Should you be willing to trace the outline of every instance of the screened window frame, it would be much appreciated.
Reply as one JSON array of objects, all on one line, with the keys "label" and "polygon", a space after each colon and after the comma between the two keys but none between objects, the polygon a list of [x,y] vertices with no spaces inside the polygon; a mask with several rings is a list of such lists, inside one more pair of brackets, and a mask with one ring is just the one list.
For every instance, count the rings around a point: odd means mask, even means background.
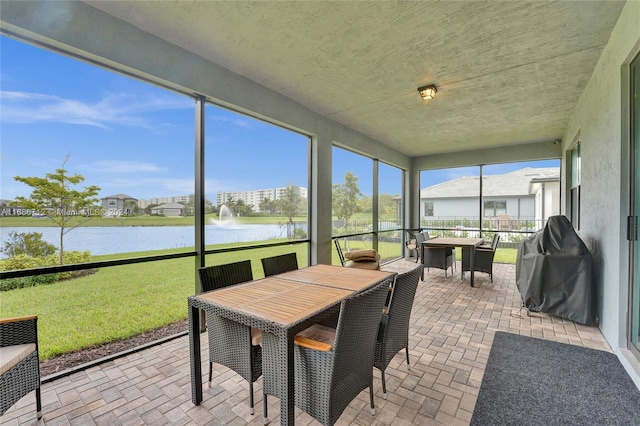
[{"label": "screened window frame", "polygon": [[576,230],[580,230],[581,178],[581,141],[579,138],[570,151],[570,158],[571,164],[569,200],[570,216],[571,222]]}]

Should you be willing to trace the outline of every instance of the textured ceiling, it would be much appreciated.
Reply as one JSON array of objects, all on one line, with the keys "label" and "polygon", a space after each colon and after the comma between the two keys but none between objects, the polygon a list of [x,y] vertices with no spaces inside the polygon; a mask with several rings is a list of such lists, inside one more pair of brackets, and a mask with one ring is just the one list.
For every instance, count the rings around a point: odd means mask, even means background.
[{"label": "textured ceiling", "polygon": [[[526,143],[560,138],[608,39],[624,3],[616,1],[498,2],[472,1],[374,2],[323,2],[86,1],[91,5],[293,99],[319,113],[353,128],[410,156],[415,156]],[[416,88],[426,84],[437,84],[437,98],[425,104]]]}]

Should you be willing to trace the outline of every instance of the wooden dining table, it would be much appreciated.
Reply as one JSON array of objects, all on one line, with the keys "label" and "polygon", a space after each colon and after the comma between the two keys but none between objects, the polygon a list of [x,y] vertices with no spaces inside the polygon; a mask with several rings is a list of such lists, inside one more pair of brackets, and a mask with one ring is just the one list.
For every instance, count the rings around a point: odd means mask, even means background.
[{"label": "wooden dining table", "polygon": [[424,250],[425,246],[438,247],[460,247],[463,249],[467,248],[470,249],[470,286],[474,288],[474,271],[475,249],[485,241],[481,238],[469,238],[447,237],[435,237],[422,242],[421,253],[421,259],[424,259]]},{"label": "wooden dining table", "polygon": [[390,285],[397,274],[392,272],[361,270],[328,265],[315,265],[304,268],[188,297],[192,396],[193,403],[199,405],[203,400],[200,339],[200,308],[208,315],[217,315],[262,330],[263,334],[263,389],[265,393],[279,397],[281,402],[281,425],[294,425],[295,397],[293,353],[295,335],[306,328],[322,320],[329,310],[351,295],[383,283]]}]

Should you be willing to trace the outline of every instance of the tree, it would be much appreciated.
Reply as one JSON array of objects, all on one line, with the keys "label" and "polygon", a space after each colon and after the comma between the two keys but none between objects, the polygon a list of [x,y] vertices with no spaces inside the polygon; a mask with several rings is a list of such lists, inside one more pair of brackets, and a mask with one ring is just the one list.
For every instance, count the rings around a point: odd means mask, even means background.
[{"label": "tree", "polygon": [[277,200],[277,205],[282,215],[288,218],[287,227],[287,235],[289,239],[294,238],[295,234],[295,226],[293,218],[298,214],[302,199],[299,186],[292,184],[286,187],[284,191],[283,197]]},{"label": "tree", "polygon": [[263,199],[259,204],[259,207],[260,211],[266,212],[273,215],[275,213],[276,209],[276,202],[267,197],[267,198]]},{"label": "tree", "polygon": [[37,258],[49,256],[55,253],[56,247],[53,245],[48,243],[42,239],[43,234],[37,232],[27,233],[9,232],[9,240],[4,243],[4,247],[0,251],[5,253],[9,258],[24,254],[30,257]]},{"label": "tree", "polygon": [[136,201],[129,199],[124,201],[124,215],[133,215],[135,214],[138,207]]},{"label": "tree", "polygon": [[358,201],[359,197],[364,196],[357,185],[358,177],[354,176],[352,172],[347,171],[345,175],[345,179],[343,184],[333,184],[333,211],[338,220],[344,220],[346,223],[352,216],[360,211],[360,207]]},{"label": "tree", "polygon": [[205,198],[204,203],[204,209],[205,213],[216,213],[217,211],[216,207],[212,202],[212,201],[207,198]]},{"label": "tree", "polygon": [[[101,188],[95,185],[87,186],[82,190],[74,189],[74,186],[85,180],[83,176],[76,174],[70,176],[64,167],[69,158],[68,154],[61,167],[53,173],[48,173],[44,178],[38,177],[14,177],[15,180],[23,183],[33,188],[31,195],[27,198],[23,197],[16,197],[15,202],[25,208],[46,216],[50,219],[60,228],[59,249],[59,259],[61,265],[64,261],[64,235],[89,220],[93,215],[92,207],[101,201],[96,197]],[[85,218],[76,221],[74,225],[70,225],[73,218]]]},{"label": "tree", "polygon": [[388,194],[380,194],[378,198],[379,215],[392,220],[396,220],[397,218],[398,204],[392,195]]},{"label": "tree", "polygon": [[298,215],[300,203],[302,198],[300,192],[300,188],[296,185],[291,184],[287,186],[284,191],[283,197],[277,200],[277,204],[278,208],[282,215],[288,218],[289,223],[293,223],[293,218]]},{"label": "tree", "polygon": [[249,205],[245,204],[244,200],[240,199],[236,201],[235,202],[235,203],[232,210],[235,216],[248,217],[249,215],[250,217],[253,212],[253,205]]},{"label": "tree", "polygon": [[359,208],[358,212],[365,213],[373,213],[373,199],[372,197],[362,196],[362,197],[358,199],[358,204]]},{"label": "tree", "polygon": [[145,206],[144,210],[146,214],[151,214],[152,209],[160,205],[160,204],[155,203],[151,203],[146,207]]}]

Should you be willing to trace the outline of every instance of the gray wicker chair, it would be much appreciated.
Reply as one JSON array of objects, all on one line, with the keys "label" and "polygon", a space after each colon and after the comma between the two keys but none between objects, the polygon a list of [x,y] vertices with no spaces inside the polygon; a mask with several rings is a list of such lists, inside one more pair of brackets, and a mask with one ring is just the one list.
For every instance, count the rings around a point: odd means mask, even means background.
[{"label": "gray wicker chair", "polygon": [[[424,254],[422,262],[427,271],[431,268],[443,269],[445,272],[445,279],[447,276],[447,269],[450,268],[453,276],[453,267],[455,264],[455,252],[452,248],[446,247],[434,247],[424,246]],[[423,235],[423,241],[429,240],[429,235],[427,232],[423,232],[417,235],[417,239],[421,235]],[[424,280],[424,275],[422,277]]]},{"label": "gray wicker chair", "polygon": [[282,273],[298,269],[298,265],[296,253],[289,253],[285,254],[261,259],[262,264],[265,277]]},{"label": "gray wicker chair", "polygon": [[381,371],[382,386],[384,399],[387,398],[385,375],[385,370],[392,359],[401,349],[405,348],[407,365],[409,365],[409,351],[408,347],[409,333],[409,323],[415,295],[423,269],[423,265],[419,265],[413,269],[398,275],[392,290],[389,303],[382,316],[375,347],[374,366]]},{"label": "gray wicker chair", "polygon": [[365,292],[359,293],[342,302],[334,339],[325,350],[314,349],[315,345],[300,340],[296,336],[294,348],[295,378],[295,404],[324,425],[333,425],[353,399],[363,390],[369,387],[372,413],[375,414],[373,395],[373,359],[374,345],[384,303],[388,290],[388,283],[383,283]]},{"label": "gray wicker chair", "polygon": [[[259,331],[245,325],[220,317],[212,315],[206,316],[209,346],[209,385],[211,387],[213,366],[214,362],[224,365],[233,370],[249,382],[250,409],[252,415],[254,412],[254,405],[253,384],[262,374],[262,350],[259,343],[260,337]],[[206,292],[253,280],[251,260],[247,260],[227,264],[204,267],[198,269],[202,291]],[[263,400],[264,419],[267,419],[267,400],[265,394]]]},{"label": "gray wicker chair", "polygon": [[[499,242],[500,236],[496,233],[493,237],[492,243],[489,245],[482,245],[475,249],[474,267],[474,271],[486,273],[490,275],[490,282],[493,283],[493,272],[492,270],[495,253]],[[465,271],[470,271],[470,251],[466,249],[462,251],[462,272],[461,277],[463,280]]]},{"label": "gray wicker chair", "polygon": [[[417,234],[415,234],[410,230],[405,230],[407,235],[407,239],[405,243],[406,248],[410,251],[408,252],[415,251],[416,255],[416,264],[420,259],[420,244],[422,243],[419,243],[417,238]],[[420,237],[423,238],[425,237]]]},{"label": "gray wicker chair", "polygon": [[39,357],[37,331],[37,316],[29,316],[25,317],[0,319],[0,351],[1,355],[0,392],[0,415],[2,415],[19,400],[30,392],[35,390],[37,418],[41,419],[42,415],[41,408]]}]

